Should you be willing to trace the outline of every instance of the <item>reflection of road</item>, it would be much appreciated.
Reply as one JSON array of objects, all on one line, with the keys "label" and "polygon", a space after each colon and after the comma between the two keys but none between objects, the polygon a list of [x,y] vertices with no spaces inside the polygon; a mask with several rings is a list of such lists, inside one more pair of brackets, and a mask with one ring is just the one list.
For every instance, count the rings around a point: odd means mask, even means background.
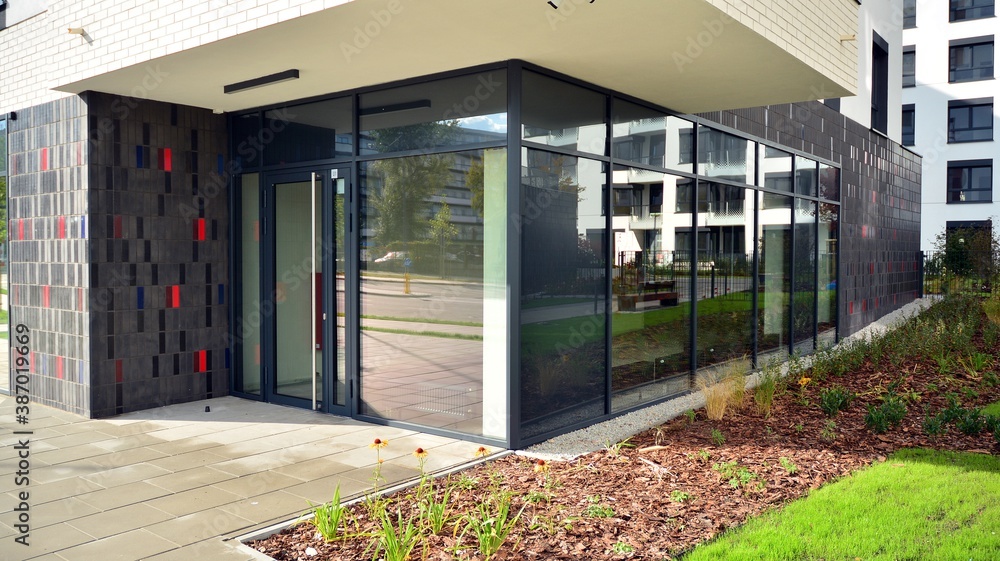
[{"label": "reflection of road", "polygon": [[[481,284],[465,283],[452,283],[422,280],[414,280],[410,282],[411,295],[404,294],[404,284],[401,279],[364,278],[362,285],[362,315],[368,315],[470,322],[482,323],[483,319],[483,288]],[[344,291],[343,280],[338,280],[338,291]]]}]

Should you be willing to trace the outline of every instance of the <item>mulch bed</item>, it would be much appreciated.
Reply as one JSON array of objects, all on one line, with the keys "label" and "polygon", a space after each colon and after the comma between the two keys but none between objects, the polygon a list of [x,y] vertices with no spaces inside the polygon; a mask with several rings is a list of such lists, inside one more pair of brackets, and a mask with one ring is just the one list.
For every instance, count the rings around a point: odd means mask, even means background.
[{"label": "mulch bed", "polygon": [[[867,366],[849,376],[837,377],[800,389],[794,381],[775,400],[771,416],[765,419],[747,398],[747,406],[717,422],[707,420],[702,409],[693,422],[685,416],[634,437],[627,443],[636,446],[592,453],[570,462],[551,463],[547,473],[536,473],[534,460],[512,455],[479,466],[461,475],[478,479],[476,487],[453,498],[454,513],[474,509],[493,486],[513,493],[515,510],[526,504],[521,519],[494,560],[669,559],[762,512],[806,495],[809,491],[879,460],[902,448],[923,447],[997,454],[1000,449],[988,431],[974,437],[963,435],[952,425],[945,435],[929,439],[922,427],[926,408],[935,413],[947,406],[946,393],[960,393],[965,407],[980,406],[1000,400],[1000,388],[957,371],[943,378],[932,363],[907,360],[895,368]],[[278,560],[372,560],[371,537],[325,542],[310,524],[303,524],[250,546]],[[907,414],[901,425],[875,436],[863,423],[867,404],[877,405],[887,386],[898,380],[897,393],[910,396]],[[468,535],[460,541],[450,526],[441,536],[429,536],[426,549],[417,549],[410,558],[435,560],[482,559]],[[820,388],[839,385],[859,395],[852,405],[832,420],[837,424],[832,436],[826,415],[818,407]],[[736,487],[712,466],[734,461],[754,474],[747,484]],[[375,528],[364,508],[353,508],[362,533]],[[604,511],[609,517],[587,516],[588,509],[595,505]],[[404,513],[416,512],[411,502],[396,502]],[[718,446],[711,430],[718,430],[726,441]],[[315,549],[315,555],[307,555],[306,548]]]}]

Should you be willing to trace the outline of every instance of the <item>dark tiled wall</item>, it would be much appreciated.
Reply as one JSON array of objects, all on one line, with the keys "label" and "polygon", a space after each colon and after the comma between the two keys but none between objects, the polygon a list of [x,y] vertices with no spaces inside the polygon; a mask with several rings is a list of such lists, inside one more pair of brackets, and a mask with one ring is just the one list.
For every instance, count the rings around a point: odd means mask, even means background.
[{"label": "dark tiled wall", "polygon": [[916,299],[919,282],[921,160],[919,156],[818,102],[806,102],[711,113],[702,116],[730,127],[839,163],[842,168],[841,256],[840,331],[842,337],[853,333],[884,315]]},{"label": "dark tiled wall", "polygon": [[92,232],[89,241],[91,292],[91,371],[92,416],[99,417],[228,394],[229,356],[226,334],[228,330],[227,189],[223,172],[227,138],[225,118],[203,109],[88,93],[91,140],[89,211]]},{"label": "dark tiled wall", "polygon": [[228,394],[228,217],[226,177],[222,174],[227,136],[225,119],[206,110],[90,92],[19,111],[10,124],[10,259],[12,323],[25,323],[31,330],[32,395],[35,401],[94,417],[99,417]]},{"label": "dark tiled wall", "polygon": [[82,98],[72,97],[15,112],[17,117],[8,121],[9,142],[9,238],[11,325],[24,324],[29,330],[28,350],[31,396],[33,401],[86,415],[91,413],[90,370],[89,364],[90,284],[87,269],[88,208],[86,161],[88,152],[86,106]]}]

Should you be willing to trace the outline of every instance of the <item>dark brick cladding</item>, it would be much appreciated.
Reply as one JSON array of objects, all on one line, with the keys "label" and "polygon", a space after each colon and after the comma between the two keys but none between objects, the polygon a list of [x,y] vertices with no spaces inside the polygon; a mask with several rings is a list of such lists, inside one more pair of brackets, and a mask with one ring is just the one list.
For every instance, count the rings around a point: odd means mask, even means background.
[{"label": "dark brick cladding", "polygon": [[[11,246],[12,322],[24,322],[36,332],[33,338],[34,397],[41,402],[96,418],[228,394],[228,214],[226,179],[221,173],[227,138],[225,119],[204,109],[90,93],[22,110],[11,124]],[[19,236],[22,222],[26,227],[24,239]]]},{"label": "dark brick cladding", "polygon": [[873,321],[916,299],[919,283],[918,269],[920,244],[921,157],[887,138],[876,133],[818,102],[805,102],[703,114],[705,118],[753,135],[836,162],[842,169],[841,191],[840,290],[839,317],[841,337],[852,334]]}]

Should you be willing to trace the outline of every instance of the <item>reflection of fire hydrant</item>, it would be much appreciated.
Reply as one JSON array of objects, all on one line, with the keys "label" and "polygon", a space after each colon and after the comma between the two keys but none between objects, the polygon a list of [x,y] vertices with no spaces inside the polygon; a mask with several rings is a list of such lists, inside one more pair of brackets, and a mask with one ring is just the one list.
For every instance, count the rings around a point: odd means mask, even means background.
[{"label": "reflection of fire hydrant", "polygon": [[411,294],[410,281],[410,275],[408,272],[404,274],[404,294]]}]

